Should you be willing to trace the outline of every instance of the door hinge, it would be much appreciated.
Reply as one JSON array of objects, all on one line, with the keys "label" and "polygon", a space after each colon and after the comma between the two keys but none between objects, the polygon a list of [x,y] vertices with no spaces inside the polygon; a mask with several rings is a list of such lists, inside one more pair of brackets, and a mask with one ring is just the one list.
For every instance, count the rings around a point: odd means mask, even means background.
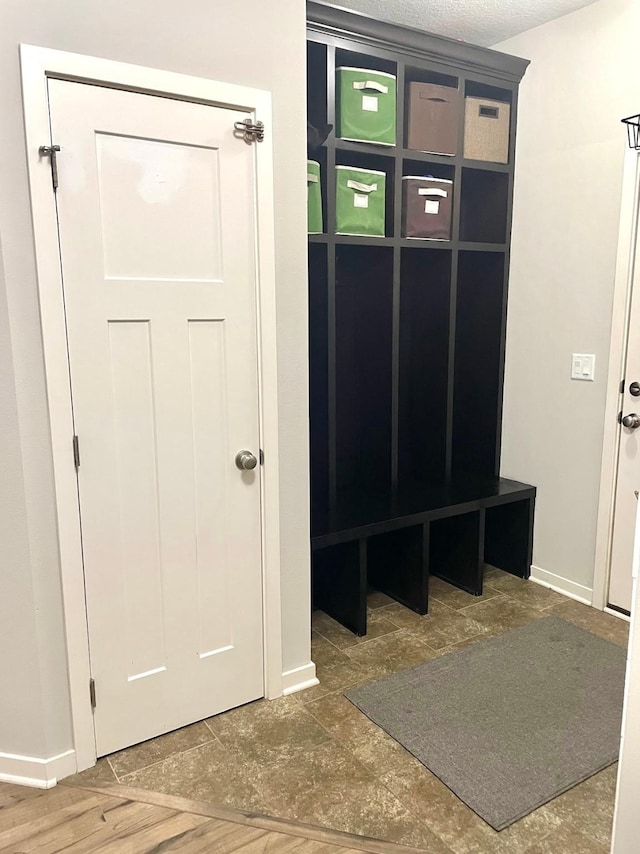
[{"label": "door hinge", "polygon": [[89,683],[89,690],[91,706],[92,710],[96,708],[96,691],[95,682],[94,678],[90,678]]},{"label": "door hinge", "polygon": [[60,150],[60,145],[44,145],[39,147],[39,153],[40,157],[49,157],[51,169],[53,189],[57,191],[58,185],[57,154]]},{"label": "door hinge", "polygon": [[245,142],[250,143],[255,141],[260,142],[264,140],[264,123],[260,121],[255,122],[248,118],[242,121],[238,121],[234,123],[234,135],[243,138]]},{"label": "door hinge", "polygon": [[259,459],[260,465],[264,465],[264,451],[261,449],[259,449]]},{"label": "door hinge", "polygon": [[74,465],[76,469],[79,469],[80,465],[79,440],[77,435],[73,435],[73,453]]}]

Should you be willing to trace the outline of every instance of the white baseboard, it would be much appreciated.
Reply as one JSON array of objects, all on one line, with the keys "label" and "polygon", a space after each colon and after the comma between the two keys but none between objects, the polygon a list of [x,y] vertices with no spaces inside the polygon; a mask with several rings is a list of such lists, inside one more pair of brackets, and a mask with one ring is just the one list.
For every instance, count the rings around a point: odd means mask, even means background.
[{"label": "white baseboard", "polygon": [[58,780],[76,773],[76,759],[74,750],[70,750],[47,759],[4,753],[0,752],[0,781],[14,784],[46,789],[53,788]]},{"label": "white baseboard", "polygon": [[536,566],[532,566],[530,580],[541,585],[567,596],[584,604],[591,605],[593,600],[593,589],[569,580]]},{"label": "white baseboard", "polygon": [[319,681],[316,676],[316,670],[314,662],[309,663],[300,667],[287,671],[283,672],[282,676],[283,688],[283,695],[288,695],[319,684]]}]

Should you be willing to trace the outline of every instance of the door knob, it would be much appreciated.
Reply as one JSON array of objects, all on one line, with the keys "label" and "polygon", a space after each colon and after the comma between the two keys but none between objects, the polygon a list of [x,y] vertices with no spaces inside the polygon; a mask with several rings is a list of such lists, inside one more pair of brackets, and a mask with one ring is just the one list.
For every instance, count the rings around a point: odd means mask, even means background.
[{"label": "door knob", "polygon": [[632,413],[623,417],[621,421],[622,425],[628,428],[633,429],[637,429],[640,425],[640,417],[636,413]]},{"label": "door knob", "polygon": [[635,381],[630,384],[629,389],[629,393],[633,396],[640,396],[640,384],[636,381]]},{"label": "door knob", "polygon": [[[253,470],[257,465],[257,458],[250,450],[242,450],[237,453],[235,460],[236,466],[241,470]],[[638,419],[638,423],[640,424],[640,419]]]}]

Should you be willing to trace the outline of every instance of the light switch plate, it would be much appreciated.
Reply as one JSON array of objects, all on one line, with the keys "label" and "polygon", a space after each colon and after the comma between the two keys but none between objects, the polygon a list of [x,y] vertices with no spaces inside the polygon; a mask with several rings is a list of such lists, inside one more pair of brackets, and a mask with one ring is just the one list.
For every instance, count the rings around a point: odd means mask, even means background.
[{"label": "light switch plate", "polygon": [[595,376],[595,354],[580,354],[572,353],[571,372],[571,378],[586,381],[593,381]]}]

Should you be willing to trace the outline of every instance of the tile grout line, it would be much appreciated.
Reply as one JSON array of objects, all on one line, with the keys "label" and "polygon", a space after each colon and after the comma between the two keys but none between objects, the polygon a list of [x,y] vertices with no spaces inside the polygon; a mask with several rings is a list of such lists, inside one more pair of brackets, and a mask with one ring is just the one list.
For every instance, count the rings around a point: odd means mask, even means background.
[{"label": "tile grout line", "polygon": [[345,654],[343,650],[342,650],[338,647],[330,640],[326,638],[322,635],[315,629],[312,631],[319,635],[325,642],[331,645],[334,649],[343,654]]},{"label": "tile grout line", "polygon": [[[442,647],[434,647],[429,642],[411,629],[406,627],[398,627],[403,631],[407,632],[415,637],[432,651],[438,653],[450,646],[454,646],[458,643],[485,636],[488,630],[484,627],[481,626],[484,630],[477,633],[461,639],[461,640],[446,644]],[[439,600],[436,600],[442,605],[455,614],[459,614],[462,609],[454,609]],[[421,617],[423,619],[427,619],[430,615],[428,614]],[[477,605],[482,603],[473,603]]]},{"label": "tile grout line", "polygon": [[112,764],[110,756],[106,756],[105,759],[115,778],[117,783],[121,782],[120,781],[119,777],[115,769]]},{"label": "tile grout line", "polygon": [[[181,751],[177,751],[169,754],[161,759],[128,772],[119,776],[110,762],[110,764],[119,783],[124,783],[125,778],[137,773],[147,770],[161,764],[169,759],[176,757],[181,756],[216,742],[226,750],[226,746],[212,733],[212,738],[204,742]],[[208,726],[209,731],[212,732]]]},{"label": "tile grout line", "polygon": [[[534,611],[544,610],[531,605],[524,602],[504,591],[496,591],[501,597]],[[459,613],[464,612],[490,602],[498,596],[486,600],[474,602],[459,610]],[[555,603],[549,607],[553,607],[560,603]]]},{"label": "tile grout line", "polygon": [[[422,644],[428,647],[431,651],[435,651],[421,638],[410,630],[404,627],[398,627],[398,631],[388,633],[388,635],[395,635],[402,632],[413,637]],[[363,649],[367,650],[368,646],[378,641],[384,639],[387,635],[383,635],[373,639],[365,641],[349,649]],[[360,663],[356,659],[352,659],[355,665]],[[350,652],[345,653],[351,658]]]},{"label": "tile grout line", "polygon": [[398,632],[402,628],[397,626],[390,620],[387,621],[394,626],[394,630],[382,634],[368,640],[357,640],[353,643],[345,647],[339,647],[318,629],[313,629],[317,634],[341,652],[348,654],[347,650],[358,648],[364,644],[369,642],[369,640],[374,640],[392,635]]}]

